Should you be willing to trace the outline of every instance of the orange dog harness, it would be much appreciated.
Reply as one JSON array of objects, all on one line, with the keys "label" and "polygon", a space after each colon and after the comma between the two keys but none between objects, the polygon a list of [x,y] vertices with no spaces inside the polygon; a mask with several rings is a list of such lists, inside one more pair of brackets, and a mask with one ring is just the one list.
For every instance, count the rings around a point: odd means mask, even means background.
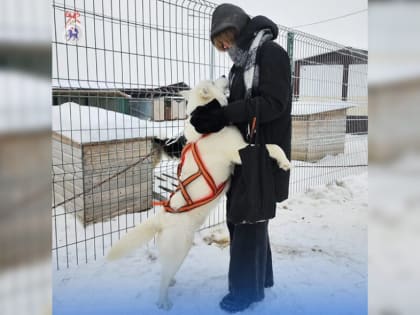
[{"label": "orange dog harness", "polygon": [[[183,149],[181,155],[181,161],[177,169],[177,175],[179,184],[175,190],[171,194],[168,200],[152,203],[155,205],[162,205],[166,211],[173,213],[177,213],[189,211],[206,204],[215,199],[223,190],[227,182],[227,180],[218,186],[217,186],[202,160],[197,147],[197,142],[193,143],[188,143]],[[207,184],[211,189],[211,193],[207,196],[195,201],[192,200],[186,189],[188,185],[201,176],[203,176]],[[186,155],[190,149],[199,170],[181,182],[180,178]],[[170,201],[173,195],[180,190],[183,197],[187,204],[181,207],[177,210],[172,209],[170,206]]]}]

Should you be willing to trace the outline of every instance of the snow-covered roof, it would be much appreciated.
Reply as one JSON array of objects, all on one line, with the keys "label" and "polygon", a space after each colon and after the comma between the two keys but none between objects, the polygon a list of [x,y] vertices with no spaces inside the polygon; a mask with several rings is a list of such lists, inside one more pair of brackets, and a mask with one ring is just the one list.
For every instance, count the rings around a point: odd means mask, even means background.
[{"label": "snow-covered roof", "polygon": [[155,137],[163,138],[173,137],[182,132],[184,128],[184,121],[180,120],[157,122],[145,120],[129,115],[90,106],[83,106],[69,101],[58,106],[53,106],[52,113],[52,129],[53,131],[66,137],[77,143],[87,143],[138,138]]},{"label": "snow-covered roof", "polygon": [[34,75],[13,70],[0,69],[0,85],[3,89],[2,97],[0,99],[0,132],[2,133],[38,130],[45,130],[49,129],[51,124],[49,113],[51,98],[50,80],[41,78]]},{"label": "snow-covered roof", "polygon": [[359,106],[359,104],[354,103],[346,101],[324,101],[326,102],[318,101],[294,101],[292,104],[292,113],[291,111],[292,116],[304,115],[308,115],[326,112],[354,107]]}]

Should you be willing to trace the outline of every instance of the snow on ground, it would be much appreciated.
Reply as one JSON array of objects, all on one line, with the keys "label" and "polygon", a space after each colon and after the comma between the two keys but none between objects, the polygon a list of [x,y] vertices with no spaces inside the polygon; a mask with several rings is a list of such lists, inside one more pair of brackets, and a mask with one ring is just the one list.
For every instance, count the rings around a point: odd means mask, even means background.
[{"label": "snow on ground", "polygon": [[420,181],[420,153],[406,152],[395,161],[387,165],[379,164],[369,166],[369,204],[370,208],[369,219],[369,314],[377,315],[386,314],[419,314],[420,302],[418,296],[420,280],[419,268],[420,262],[419,242],[420,238],[420,197],[419,193]]},{"label": "snow on ground", "polygon": [[[305,193],[296,194],[287,201],[279,204],[277,217],[270,222],[270,230],[276,286],[266,290],[265,301],[254,305],[242,314],[358,314],[367,314],[367,174],[365,173],[311,189]],[[218,303],[227,290],[227,277],[229,250],[226,246],[227,231],[223,224],[213,228],[197,232],[193,246],[186,260],[177,275],[177,284],[170,289],[170,298],[175,304],[170,312],[158,310],[154,303],[157,298],[160,275],[156,248],[152,242],[148,248],[139,249],[120,261],[110,263],[101,258],[79,266],[57,270],[53,265],[54,315],[73,314],[148,314],[202,314],[227,314],[219,309]]]},{"label": "snow on ground", "polygon": [[358,174],[366,171],[368,163],[368,135],[364,134],[357,135],[351,134],[346,134],[345,139],[345,145],[344,152],[336,155],[328,155],[316,162],[292,161],[292,166],[289,191],[292,194],[303,192],[312,187],[331,182],[338,178],[343,178],[352,175]]},{"label": "snow on ground", "polygon": [[50,315],[47,311],[48,306],[51,306],[51,275],[49,271],[51,266],[50,260],[46,259],[46,261],[32,262],[10,268],[5,268],[0,270],[0,307],[2,315],[25,315],[29,314],[38,315]]}]

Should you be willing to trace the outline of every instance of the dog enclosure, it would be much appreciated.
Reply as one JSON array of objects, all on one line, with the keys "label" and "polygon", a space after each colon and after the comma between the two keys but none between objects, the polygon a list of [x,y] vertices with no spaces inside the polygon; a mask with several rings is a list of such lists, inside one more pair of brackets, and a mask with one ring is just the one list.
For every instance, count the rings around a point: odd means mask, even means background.
[{"label": "dog enclosure", "polygon": [[[325,109],[315,106],[309,106],[305,103],[302,104],[298,101],[293,104],[292,113],[292,149],[291,156],[292,160],[315,162],[321,160],[322,158],[339,154],[344,154],[345,150],[346,120],[346,110],[351,106],[348,104],[334,104]],[[301,140],[306,138],[306,142]]]},{"label": "dog enclosure", "polygon": [[[58,106],[54,106],[52,112],[53,128],[52,143],[52,151],[55,177],[73,176],[72,180],[58,180],[55,184],[54,196],[56,204],[62,206],[66,212],[74,213],[84,225],[99,222],[127,212],[147,210],[152,207],[152,187],[153,165],[159,157],[153,149],[152,137],[148,137],[140,130],[145,128],[140,119],[134,120],[128,115],[105,110],[101,108],[91,108],[70,102]],[[136,125],[135,131],[132,124],[119,132],[110,132],[106,129],[106,135],[101,136],[99,130],[102,121],[108,121],[108,126],[123,125],[125,120]],[[77,172],[77,174],[66,174],[69,170]],[[98,131],[92,133],[89,128]],[[72,132],[72,130],[81,130],[81,132]],[[139,161],[138,156],[144,157]]]},{"label": "dog enclosure", "polygon": [[[185,102],[178,93],[193,86],[203,79],[214,79],[228,74],[231,63],[228,56],[214,49],[209,40],[210,18],[216,4],[207,1],[185,0],[127,0],[109,1],[53,0],[52,83],[53,131],[52,197],[53,258],[56,268],[69,267],[94,260],[104,255],[111,245],[130,229],[153,214],[152,201],[166,198],[176,185],[176,173],[177,161],[161,157],[160,147],[155,145],[153,139],[174,138],[181,134],[185,123]],[[293,91],[293,156],[290,189],[291,194],[302,192],[312,187],[365,171],[367,166],[367,51],[347,47],[279,25],[278,43],[286,49],[291,59]],[[206,228],[221,223],[225,218],[224,198],[202,227]]]}]

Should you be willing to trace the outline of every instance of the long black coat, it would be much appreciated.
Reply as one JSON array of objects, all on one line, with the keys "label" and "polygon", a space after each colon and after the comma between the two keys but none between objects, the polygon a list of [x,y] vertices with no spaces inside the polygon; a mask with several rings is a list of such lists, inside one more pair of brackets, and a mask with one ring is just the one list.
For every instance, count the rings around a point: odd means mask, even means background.
[{"label": "long black coat", "polygon": [[[287,52],[279,45],[273,41],[267,41],[259,48],[256,61],[259,66],[259,87],[254,90],[250,99],[244,101],[245,87],[243,77],[243,69],[234,65],[229,76],[233,76],[230,88],[229,104],[225,109],[225,114],[232,123],[237,126],[245,140],[249,123],[255,115],[255,103],[259,101],[260,132],[262,143],[267,144],[277,144],[283,149],[289,159],[291,152],[291,77],[290,62]],[[240,48],[248,48],[256,31],[268,27],[272,29],[275,37],[277,37],[278,31],[277,26],[267,18],[258,15],[250,21],[246,29],[241,35],[237,43]],[[275,173],[276,195],[278,203],[288,198],[290,171],[285,171],[279,168]],[[227,193],[228,203],[227,220],[233,217],[238,218],[238,213],[243,213],[246,219],[246,209],[234,209],[229,206],[234,198],[242,198],[243,196],[234,195],[231,190]],[[240,184],[241,166],[236,166],[231,181],[231,186]]]}]

